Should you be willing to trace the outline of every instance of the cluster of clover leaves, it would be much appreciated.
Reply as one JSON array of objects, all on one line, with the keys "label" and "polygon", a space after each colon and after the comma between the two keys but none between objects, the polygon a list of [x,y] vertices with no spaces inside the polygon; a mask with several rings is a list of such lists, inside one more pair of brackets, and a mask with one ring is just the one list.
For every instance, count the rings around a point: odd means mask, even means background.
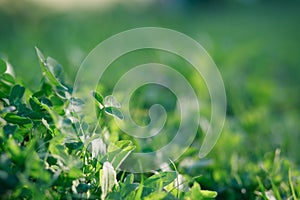
[{"label": "cluster of clover leaves", "polygon": [[12,74],[8,72],[9,63],[0,58],[0,179],[1,183],[0,192],[0,199],[77,199],[204,199],[208,199],[216,197],[216,192],[201,190],[199,184],[192,179],[186,178],[175,170],[156,171],[151,174],[134,174],[120,171],[119,167],[126,158],[135,148],[132,142],[128,140],[111,139],[109,122],[111,115],[123,119],[122,113],[118,109],[120,104],[111,96],[103,98],[98,92],[91,92],[95,99],[95,105],[98,109],[99,124],[92,126],[85,122],[83,117],[72,110],[70,105],[80,107],[83,101],[72,97],[72,88],[64,83],[62,66],[51,57],[45,58],[40,50],[36,48],[43,74],[39,91],[31,91],[14,78]]}]

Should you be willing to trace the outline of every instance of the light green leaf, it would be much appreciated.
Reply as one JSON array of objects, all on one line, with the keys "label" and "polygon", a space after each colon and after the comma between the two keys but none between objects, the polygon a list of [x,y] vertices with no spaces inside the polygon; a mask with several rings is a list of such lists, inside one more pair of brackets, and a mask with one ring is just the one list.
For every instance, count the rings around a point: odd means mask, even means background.
[{"label": "light green leaf", "polygon": [[55,95],[54,95],[50,97],[50,100],[52,104],[54,107],[59,106],[57,107],[62,106],[64,105],[64,101],[62,99]]},{"label": "light green leaf", "polygon": [[213,199],[217,196],[217,192],[213,191],[203,190],[201,190],[200,185],[196,182],[194,182],[194,184],[190,191],[185,194],[184,198],[185,200],[202,199]]},{"label": "light green leaf", "polygon": [[150,188],[156,190],[160,190],[164,187],[171,183],[176,179],[177,175],[177,173],[175,172],[162,172],[158,174],[156,174],[154,175],[145,180],[144,185],[144,187]]},{"label": "light green leaf", "polygon": [[118,108],[112,107],[105,107],[105,113],[106,113],[113,116],[118,118],[118,119],[122,120],[124,119],[124,115],[123,114]]},{"label": "light green leaf", "polygon": [[166,199],[170,200],[175,199],[173,200],[177,199],[170,194],[166,192],[155,192],[153,193],[152,193],[144,198],[142,199],[147,200],[154,200],[152,199],[159,200]]},{"label": "light green leaf", "polygon": [[36,46],[36,52],[40,60],[41,67],[44,74],[46,76],[50,83],[57,87],[60,87],[65,90],[68,90],[68,88],[64,86],[61,82],[62,74],[62,68],[60,64],[52,58],[48,57],[46,60],[45,58],[39,49]]},{"label": "light green leaf", "polygon": [[41,51],[36,47],[35,46],[36,53],[41,63],[44,65],[45,61],[45,58]]},{"label": "light green leaf", "polygon": [[13,155],[11,156],[17,157],[21,156],[22,152],[20,147],[16,142],[14,139],[10,138],[7,142],[7,146],[9,150],[9,152]]},{"label": "light green leaf", "polygon": [[212,199],[216,197],[217,196],[217,192],[213,191],[205,190],[201,190],[201,193],[204,198],[211,198]]},{"label": "light green leaf", "polygon": [[62,80],[63,73],[63,69],[61,65],[62,64],[60,64],[54,59],[50,57],[49,56],[46,60],[47,66],[48,68],[55,77],[56,78],[60,80]]},{"label": "light green leaf", "polygon": [[121,140],[123,141],[118,141],[109,145],[107,151],[108,151],[107,155],[102,158],[101,160],[102,162],[108,160],[113,165],[115,169],[118,169],[123,162],[135,148],[131,141],[127,140]]}]

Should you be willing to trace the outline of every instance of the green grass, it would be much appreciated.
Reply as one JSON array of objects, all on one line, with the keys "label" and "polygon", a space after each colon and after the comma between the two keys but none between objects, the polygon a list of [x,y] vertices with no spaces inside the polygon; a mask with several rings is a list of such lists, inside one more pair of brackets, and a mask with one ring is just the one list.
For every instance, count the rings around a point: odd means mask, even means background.
[{"label": "green grass", "polygon": [[[151,199],[170,199],[175,198],[188,199],[211,197],[217,192],[217,199],[295,199],[300,196],[300,158],[298,152],[300,141],[300,110],[299,93],[300,67],[299,52],[300,20],[298,3],[272,3],[249,5],[207,5],[197,9],[188,10],[182,9],[148,8],[132,9],[117,7],[100,13],[96,11],[87,13],[82,11],[56,14],[39,8],[35,13],[25,8],[16,12],[0,12],[0,50],[5,60],[12,64],[16,75],[15,79],[4,73],[5,65],[1,59],[0,78],[1,91],[0,116],[1,129],[0,136],[0,178],[1,182],[0,195],[3,199],[58,198],[106,198]],[[90,50],[101,41],[114,34],[127,29],[142,26],[160,26],[180,31],[199,41],[213,58],[222,74],[227,92],[227,118],[221,137],[213,150],[205,159],[199,160],[197,153],[204,134],[199,130],[195,141],[184,155],[171,166],[168,172],[158,171],[154,173],[134,174],[120,172],[117,168],[123,158],[133,151],[149,151],[162,145],[162,140],[146,147],[135,140],[121,133],[113,122],[110,109],[100,110],[99,127],[82,127],[81,131],[73,127],[81,120],[74,114],[68,114],[68,105],[72,102],[67,97],[80,63]],[[103,81],[109,84],[98,89],[103,96],[110,95],[111,85],[123,71],[116,71],[123,65],[132,66],[145,61],[153,61],[174,65],[190,80],[192,85],[206,89],[204,83],[189,70],[182,70],[186,64],[183,60],[159,51],[132,52],[111,65],[111,71],[107,72],[108,80]],[[154,100],[148,98],[147,91],[153,89],[145,87],[137,92],[133,103],[134,117],[140,124],[147,123],[147,108],[154,102],[159,102],[166,107],[171,117],[168,122],[170,130],[178,125],[178,119],[172,111],[175,100],[173,96],[157,87]],[[55,58],[64,66],[65,76],[64,80],[52,73],[48,66],[40,66],[33,46],[39,46],[46,54]],[[92,144],[102,143],[107,147],[95,155]],[[121,147],[121,151],[114,155],[117,159],[112,163],[111,151],[115,146]],[[209,105],[209,95],[204,92],[201,96],[205,105]],[[201,112],[202,116],[208,118],[210,114],[209,107],[205,107]],[[178,177],[185,177],[181,187],[175,187]],[[95,94],[95,102],[103,103],[100,96]],[[83,133],[89,137],[82,140]],[[108,138],[104,137],[106,132],[110,133]]]}]

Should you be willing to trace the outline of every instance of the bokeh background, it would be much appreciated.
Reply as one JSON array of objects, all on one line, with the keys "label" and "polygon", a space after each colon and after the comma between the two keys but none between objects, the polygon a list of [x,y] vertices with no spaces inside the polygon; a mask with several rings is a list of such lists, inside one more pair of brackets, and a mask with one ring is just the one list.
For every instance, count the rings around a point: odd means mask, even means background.
[{"label": "bokeh background", "polygon": [[[34,47],[39,47],[43,52],[59,61],[64,67],[67,82],[73,83],[78,68],[85,57],[98,43],[115,34],[125,30],[138,27],[155,26],[173,29],[186,34],[198,41],[207,51],[216,63],[223,77],[227,94],[227,118],[222,135],[212,153],[204,160],[192,162],[186,170],[192,174],[206,173],[212,176],[204,176],[203,180],[208,188],[216,189],[220,192],[224,185],[245,184],[250,178],[246,172],[249,168],[256,168],[246,163],[253,163],[257,165],[276,150],[293,163],[299,170],[300,162],[299,148],[300,144],[300,41],[300,1],[226,0],[193,0],[123,1],[119,0],[109,1],[92,0],[86,1],[51,1],[25,0],[21,2],[12,0],[0,0],[0,48],[1,56],[6,58],[13,66],[16,76],[33,89],[37,88],[42,75]],[[240,179],[223,177],[222,173],[226,173],[225,169],[230,168],[231,177],[235,176],[235,165],[245,169],[245,178],[241,175]],[[174,103],[172,99],[164,102],[168,97],[167,93],[163,92],[157,94],[165,105],[171,107]],[[132,58],[151,60],[145,54],[137,53]],[[154,57],[159,61],[169,60],[150,53],[150,58]],[[217,168],[225,170],[214,171],[218,174],[206,172]],[[191,78],[196,86],[198,81]],[[219,186],[212,186],[218,182]]]}]

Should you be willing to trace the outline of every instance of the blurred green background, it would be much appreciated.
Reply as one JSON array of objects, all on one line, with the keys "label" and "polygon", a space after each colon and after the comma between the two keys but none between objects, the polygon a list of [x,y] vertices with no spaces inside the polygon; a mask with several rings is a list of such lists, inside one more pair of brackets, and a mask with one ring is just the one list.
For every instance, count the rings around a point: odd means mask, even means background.
[{"label": "blurred green background", "polygon": [[[237,158],[243,161],[259,162],[263,160],[268,153],[280,149],[282,154],[292,161],[299,169],[300,163],[299,147],[300,143],[300,49],[299,45],[300,33],[300,1],[262,1],[257,0],[199,1],[170,1],[128,1],[124,2],[116,1],[99,3],[92,1],[84,6],[76,1],[64,6],[58,2],[53,3],[28,1],[21,3],[17,1],[1,0],[0,5],[0,52],[14,67],[16,77],[21,79],[32,88],[37,88],[42,75],[33,46],[38,46],[46,54],[58,60],[63,66],[69,83],[73,82],[78,68],[84,58],[98,43],[115,34],[125,30],[138,27],[155,26],[173,29],[186,34],[198,41],[207,51],[216,63],[223,77],[227,94],[228,105],[227,110],[227,119],[222,136],[213,151],[207,158],[216,160],[220,168]],[[143,55],[139,54],[139,59],[143,59]]]}]

